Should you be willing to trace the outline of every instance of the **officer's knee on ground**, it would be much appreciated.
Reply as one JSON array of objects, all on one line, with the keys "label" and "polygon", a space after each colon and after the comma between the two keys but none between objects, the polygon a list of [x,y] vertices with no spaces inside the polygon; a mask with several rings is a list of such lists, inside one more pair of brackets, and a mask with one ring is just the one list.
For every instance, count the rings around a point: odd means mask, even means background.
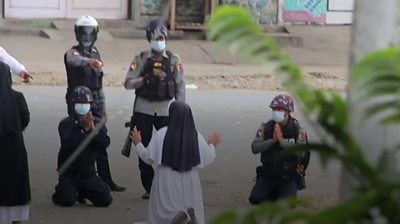
[{"label": "officer's knee on ground", "polygon": [[52,199],[53,203],[64,207],[70,207],[75,204],[75,200],[73,199],[62,198],[58,197],[55,193],[52,197]]},{"label": "officer's knee on ground", "polygon": [[104,197],[103,199],[99,200],[94,200],[92,201],[93,205],[93,206],[98,207],[106,207],[110,206],[113,201],[113,199],[111,195],[108,196],[110,197]]}]

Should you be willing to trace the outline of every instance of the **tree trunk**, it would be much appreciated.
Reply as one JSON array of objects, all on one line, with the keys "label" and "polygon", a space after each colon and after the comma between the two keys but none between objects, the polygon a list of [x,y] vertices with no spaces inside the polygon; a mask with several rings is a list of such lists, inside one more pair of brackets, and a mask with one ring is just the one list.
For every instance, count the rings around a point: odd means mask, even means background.
[{"label": "tree trunk", "polygon": [[[356,63],[364,56],[370,52],[385,48],[393,45],[399,43],[399,32],[400,4],[398,0],[359,0],[355,2],[352,35],[352,45],[350,63],[351,68]],[[350,131],[361,146],[366,159],[376,165],[382,153],[386,149],[390,149],[399,143],[399,137],[400,129],[399,125],[394,126],[384,127],[379,123],[379,116],[368,119],[363,118],[366,113],[365,106],[372,102],[362,102],[355,100],[360,91],[356,87],[349,84],[347,91],[348,101],[348,105],[350,116]],[[351,176],[347,170],[342,170],[340,189],[340,199],[345,200],[349,198],[357,185],[357,181]]]}]

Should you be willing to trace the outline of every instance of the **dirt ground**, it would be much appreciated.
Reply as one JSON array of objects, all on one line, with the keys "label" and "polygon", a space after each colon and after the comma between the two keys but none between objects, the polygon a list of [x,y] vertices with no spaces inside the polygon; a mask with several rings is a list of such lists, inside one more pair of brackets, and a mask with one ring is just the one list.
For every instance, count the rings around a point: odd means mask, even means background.
[{"label": "dirt ground", "polygon": [[[186,88],[212,89],[243,89],[266,90],[282,90],[282,87],[277,76],[266,74],[240,75],[220,75],[191,76],[186,76],[185,80],[188,87]],[[304,72],[304,81],[311,86],[328,90],[335,90],[342,91],[346,88],[347,82],[347,76],[324,72]],[[49,74],[32,72],[34,79],[30,85],[66,86],[66,78],[65,74],[57,74],[51,73]],[[111,75],[104,77],[104,85],[112,87],[123,87],[124,76]],[[22,84],[21,80],[15,77],[14,76],[13,83],[17,85]]]}]

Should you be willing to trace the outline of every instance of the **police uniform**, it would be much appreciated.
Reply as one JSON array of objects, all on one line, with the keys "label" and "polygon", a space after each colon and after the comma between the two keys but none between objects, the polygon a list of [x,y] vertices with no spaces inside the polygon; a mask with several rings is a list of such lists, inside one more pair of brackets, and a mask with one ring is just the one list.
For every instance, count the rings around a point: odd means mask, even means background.
[{"label": "police uniform", "polygon": [[94,102],[100,111],[104,114],[105,106],[105,97],[102,88],[103,76],[103,72],[101,68],[97,69],[91,69],[89,62],[92,59],[98,59],[100,62],[101,60],[100,54],[96,47],[92,47],[88,49],[84,48],[79,45],[77,45],[72,47],[69,51],[65,53],[64,58],[64,63],[66,68],[67,76],[67,80],[68,86],[67,88],[66,99],[68,107],[68,114],[74,113],[73,104],[70,96],[73,90],[78,86],[86,86],[92,91]]},{"label": "police uniform", "polygon": [[[151,139],[153,126],[158,130],[167,124],[168,118],[168,107],[170,102],[174,99],[181,101],[185,101],[185,87],[183,66],[178,55],[172,53],[164,50],[160,58],[158,58],[150,51],[145,51],[136,56],[129,68],[124,85],[126,89],[135,89],[134,116],[134,125],[141,131],[142,137],[142,144],[146,147]],[[141,172],[141,180],[146,192],[150,192],[154,172],[151,166],[146,164],[139,157],[139,168]]]},{"label": "police uniform", "polygon": [[[95,164],[97,153],[110,145],[110,139],[107,134],[107,130],[104,125],[71,165],[67,168],[65,172],[59,176],[59,181],[55,188],[55,192],[52,197],[53,202],[62,206],[71,206],[80,198],[84,198],[90,200],[94,206],[103,207],[109,206],[112,202],[112,198],[109,186],[105,183],[96,175]],[[86,137],[90,134],[84,129],[85,125],[77,116],[76,114],[72,114],[60,122],[58,129],[61,142],[61,147],[58,156],[58,161],[57,165],[59,169],[63,164],[72,154]],[[95,124],[99,123],[99,119],[94,119]]]},{"label": "police uniform", "polygon": [[307,168],[310,156],[309,152],[297,154],[287,154],[284,157],[285,151],[289,150],[295,144],[307,144],[307,134],[300,126],[297,120],[291,117],[289,117],[287,124],[280,128],[284,137],[281,141],[273,142],[274,128],[276,123],[272,120],[266,123],[263,123],[258,130],[254,140],[251,145],[252,151],[255,154],[261,153],[261,159],[262,166],[257,167],[256,172],[257,173],[256,182],[251,192],[249,199],[250,203],[254,204],[258,204],[264,201],[274,201],[284,197],[292,196],[296,196],[298,189],[304,188],[304,174],[300,174],[296,171],[298,163],[302,165]]}]

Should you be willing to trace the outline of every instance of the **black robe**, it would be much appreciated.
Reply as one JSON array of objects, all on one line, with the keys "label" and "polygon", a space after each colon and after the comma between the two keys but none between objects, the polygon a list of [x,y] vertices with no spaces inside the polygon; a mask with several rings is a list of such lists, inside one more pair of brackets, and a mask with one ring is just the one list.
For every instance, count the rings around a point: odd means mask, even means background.
[{"label": "black robe", "polygon": [[[1,105],[0,114],[2,129],[0,136],[0,206],[15,206],[28,204],[31,199],[28,168],[27,153],[25,147],[22,130],[28,125],[30,118],[29,110],[25,99],[22,93],[15,91],[11,89],[11,84],[4,84],[5,81],[11,81],[5,76],[9,77],[9,68],[0,62],[0,88],[4,88],[0,90],[0,98],[8,102],[8,105]],[[11,125],[5,119],[16,121],[17,123],[10,128],[4,127],[7,125]],[[10,116],[15,118],[11,119]]]}]

